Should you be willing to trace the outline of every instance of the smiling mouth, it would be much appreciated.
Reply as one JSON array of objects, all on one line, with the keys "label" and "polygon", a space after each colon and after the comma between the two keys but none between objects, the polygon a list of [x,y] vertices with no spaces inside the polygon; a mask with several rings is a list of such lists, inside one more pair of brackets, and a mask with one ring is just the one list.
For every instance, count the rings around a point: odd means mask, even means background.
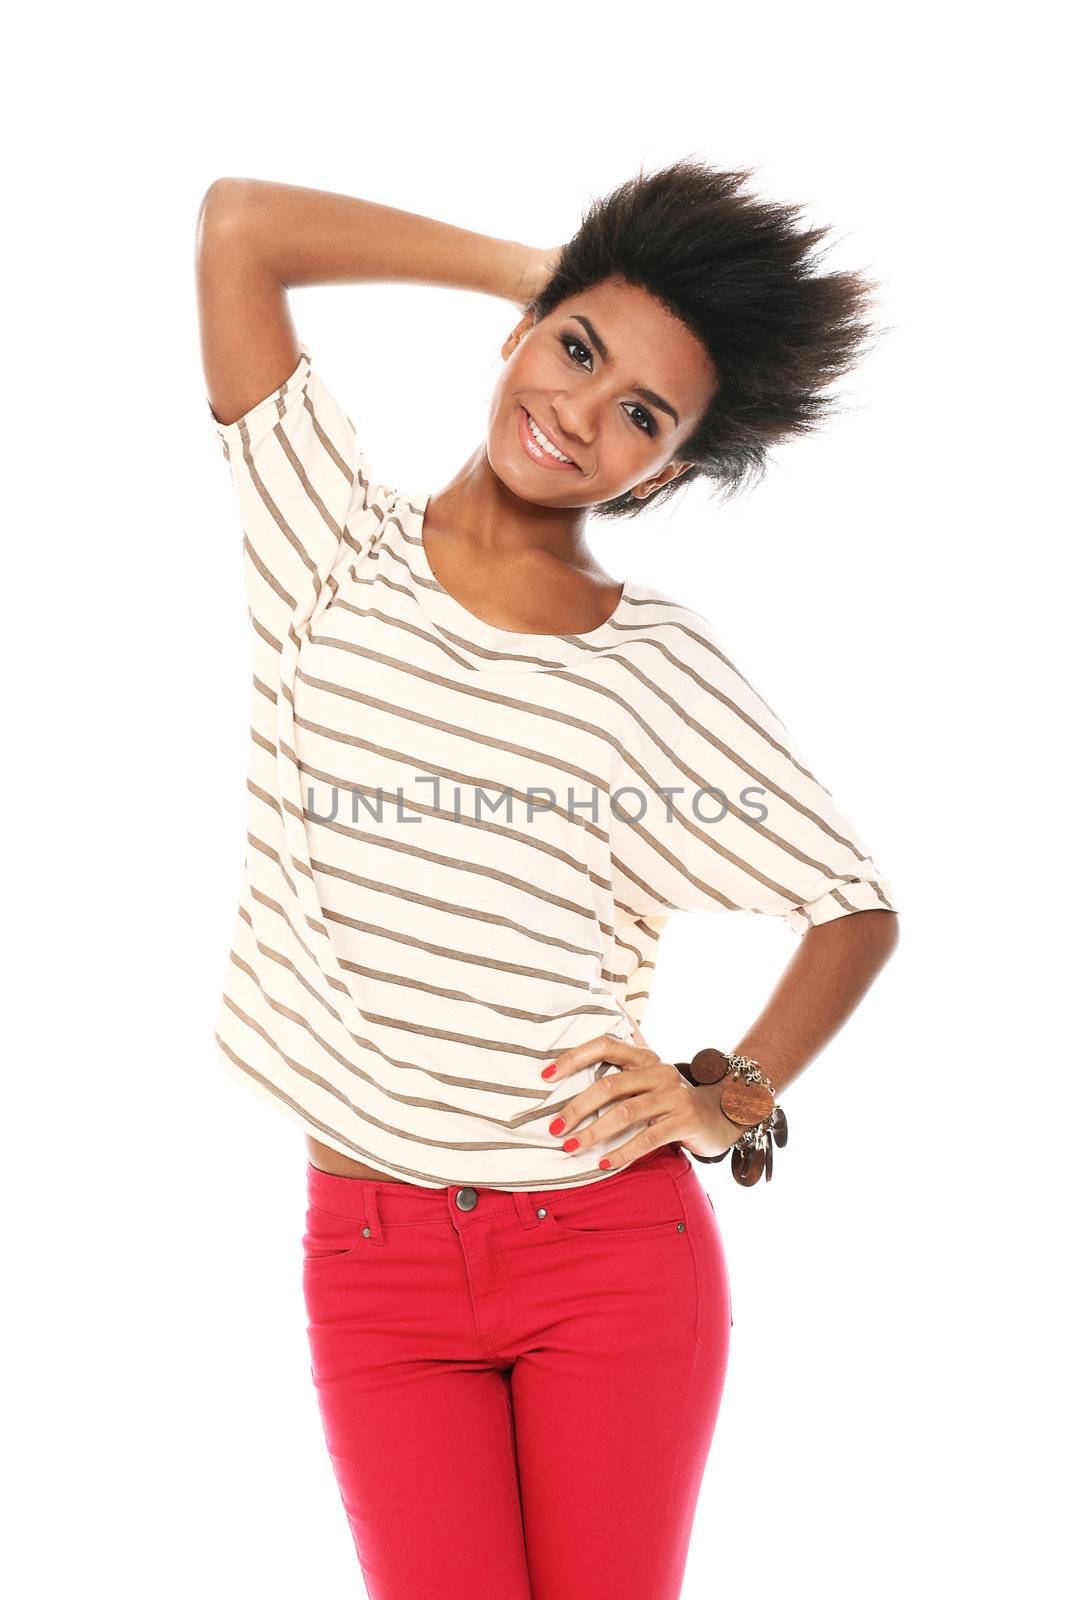
[{"label": "smiling mouth", "polygon": [[[576,462],[564,453],[561,449],[540,426],[525,407],[521,407],[531,435],[535,444],[553,461],[561,466],[568,465],[580,470]],[[552,453],[560,450],[560,455]]]}]

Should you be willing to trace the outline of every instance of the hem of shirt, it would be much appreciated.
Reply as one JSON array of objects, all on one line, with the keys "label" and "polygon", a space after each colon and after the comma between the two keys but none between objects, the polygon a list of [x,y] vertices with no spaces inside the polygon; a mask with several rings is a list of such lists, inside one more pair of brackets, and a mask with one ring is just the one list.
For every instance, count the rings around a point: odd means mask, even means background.
[{"label": "hem of shirt", "polygon": [[[626,1168],[621,1168],[578,1174],[568,1182],[560,1182],[551,1175],[515,1184],[489,1182],[471,1178],[437,1179],[427,1176],[412,1177],[372,1151],[355,1150],[331,1130],[324,1128],[285,1096],[283,1091],[233,1059],[217,1031],[215,1038],[217,1056],[233,1077],[265,1102],[279,1111],[290,1121],[300,1126],[304,1133],[353,1160],[364,1160],[367,1165],[379,1167],[396,1181],[429,1188],[441,1188],[468,1186],[496,1192],[519,1192],[580,1187],[607,1180]],[[598,1153],[597,1160],[604,1158]]]}]

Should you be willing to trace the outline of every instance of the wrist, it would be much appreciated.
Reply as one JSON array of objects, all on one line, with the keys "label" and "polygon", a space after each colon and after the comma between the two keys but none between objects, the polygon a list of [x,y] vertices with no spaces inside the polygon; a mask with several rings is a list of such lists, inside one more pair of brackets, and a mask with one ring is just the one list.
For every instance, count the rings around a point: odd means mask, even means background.
[{"label": "wrist", "polygon": [[695,1106],[696,1135],[683,1142],[695,1160],[716,1162],[731,1154],[731,1170],[736,1181],[749,1188],[762,1177],[770,1179],[773,1167],[773,1147],[786,1145],[788,1130],[784,1112],[777,1102],[775,1088],[756,1060],[736,1053],[729,1055],[710,1047],[697,1052],[692,1061],[675,1063]]},{"label": "wrist", "polygon": [[696,1083],[690,1085],[690,1091],[697,1108],[698,1134],[687,1147],[694,1156],[703,1161],[712,1161],[721,1158],[744,1132],[723,1113],[720,1103],[721,1085]]},{"label": "wrist", "polygon": [[492,251],[488,254],[485,292],[523,308],[536,292],[541,252],[534,247],[512,240],[492,239]]}]

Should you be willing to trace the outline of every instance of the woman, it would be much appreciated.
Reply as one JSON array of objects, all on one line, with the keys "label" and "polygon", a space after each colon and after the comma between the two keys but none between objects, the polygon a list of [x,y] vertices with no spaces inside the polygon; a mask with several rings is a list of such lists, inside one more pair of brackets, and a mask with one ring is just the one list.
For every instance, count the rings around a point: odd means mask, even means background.
[{"label": "woman", "polygon": [[[208,404],[239,495],[254,653],[246,870],[216,1035],[224,1061],[304,1128],[308,1151],[303,1273],[313,1371],[329,1450],[370,1596],[520,1600],[662,1600],[679,1595],[698,1491],[721,1398],[733,1313],[715,1212],[691,1165],[737,1150],[749,1117],[725,1110],[743,1075],[777,1098],[854,1010],[897,939],[889,886],[768,705],[723,654],[703,616],[651,586],[608,576],[584,542],[588,515],[633,516],[703,476],[728,495],[762,471],[767,446],[815,426],[831,408],[821,390],[859,354],[869,287],[857,274],[814,275],[811,256],[824,231],[799,229],[793,210],[746,194],[746,177],[686,161],[634,179],[592,206],[563,250],[541,251],[351,197],[244,179],[213,183],[200,210],[198,286]],[[523,307],[505,342],[485,439],[440,492],[408,494],[377,479],[355,426],[293,333],[286,293],[291,285],[371,280],[417,282],[483,291]],[[673,910],[744,909],[783,917],[802,938],[774,995],[713,1082],[661,1060],[640,1032],[663,927]],[[416,393],[427,422],[448,396]]]}]

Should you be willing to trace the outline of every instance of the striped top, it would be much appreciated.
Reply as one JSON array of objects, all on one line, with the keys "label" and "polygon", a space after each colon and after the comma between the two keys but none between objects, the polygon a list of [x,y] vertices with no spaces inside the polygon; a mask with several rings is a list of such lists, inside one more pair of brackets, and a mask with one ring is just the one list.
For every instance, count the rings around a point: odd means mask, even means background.
[{"label": "striped top", "polygon": [[560,636],[507,631],[476,618],[436,581],[421,538],[427,493],[408,498],[374,478],[353,424],[301,347],[296,371],[241,419],[222,425],[209,410],[238,494],[253,655],[245,870],[214,1034],[224,1062],[319,1141],[404,1181],[517,1189],[590,1183],[610,1176],[596,1162],[633,1136],[633,1128],[574,1160],[547,1131],[557,1108],[615,1065],[601,1062],[553,1087],[539,1073],[560,1051],[602,1033],[629,1040],[646,1010],[662,929],[673,910],[745,910],[784,918],[794,932],[859,910],[892,907],[889,885],[766,703],[723,654],[703,616],[652,587],[629,580],[614,615],[590,632]]}]

